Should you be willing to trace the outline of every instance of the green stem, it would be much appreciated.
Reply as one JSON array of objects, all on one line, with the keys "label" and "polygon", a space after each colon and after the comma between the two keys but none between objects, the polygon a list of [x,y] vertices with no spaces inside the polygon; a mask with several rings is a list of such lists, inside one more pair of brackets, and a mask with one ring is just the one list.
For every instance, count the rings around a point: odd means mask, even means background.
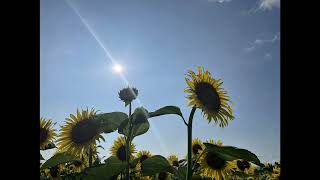
[{"label": "green stem", "polygon": [[127,164],[126,175],[126,179],[129,180],[130,180],[130,163],[129,165],[130,161],[130,151],[131,131],[132,130],[131,123],[131,101],[129,104],[129,119],[128,121],[129,133],[127,137],[126,148],[126,158]]},{"label": "green stem", "polygon": [[192,123],[194,114],[196,110],[196,107],[193,107],[190,113],[188,125],[188,157],[187,161],[188,159],[187,170],[187,180],[191,180],[192,178],[192,172],[193,174],[192,169]]}]

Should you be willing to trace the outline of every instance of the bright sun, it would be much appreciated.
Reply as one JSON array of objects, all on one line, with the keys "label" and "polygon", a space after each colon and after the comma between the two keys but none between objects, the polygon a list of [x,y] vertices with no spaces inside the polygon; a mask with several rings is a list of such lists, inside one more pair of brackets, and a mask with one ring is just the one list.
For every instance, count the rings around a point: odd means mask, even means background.
[{"label": "bright sun", "polygon": [[123,67],[121,65],[117,64],[116,63],[113,67],[113,70],[118,73],[121,73],[123,71]]}]

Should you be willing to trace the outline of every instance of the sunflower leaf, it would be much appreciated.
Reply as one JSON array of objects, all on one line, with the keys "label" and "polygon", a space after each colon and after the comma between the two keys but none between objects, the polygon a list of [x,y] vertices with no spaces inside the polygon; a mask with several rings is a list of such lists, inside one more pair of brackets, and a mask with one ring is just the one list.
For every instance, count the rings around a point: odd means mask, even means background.
[{"label": "sunflower leaf", "polygon": [[114,156],[112,156],[105,160],[105,164],[90,168],[89,167],[86,171],[86,176],[82,178],[84,179],[82,180],[101,180],[110,179],[111,177],[116,175],[123,171],[126,167],[126,163],[119,160]]},{"label": "sunflower leaf", "polygon": [[[136,137],[137,136],[141,135],[147,132],[150,126],[149,122],[147,120],[146,122],[133,124],[132,134],[132,138]],[[129,124],[128,126],[128,119],[124,120],[126,121],[123,121],[121,125],[119,126],[118,131],[119,134],[124,134],[122,135],[128,136],[129,133],[128,128]]]},{"label": "sunflower leaf", "polygon": [[175,106],[166,106],[164,107],[163,107],[153,112],[150,112],[149,115],[150,118],[153,117],[164,115],[171,114],[175,114],[181,116],[183,119],[183,116],[179,107]]},{"label": "sunflower leaf", "polygon": [[165,157],[158,155],[156,155],[149,158],[142,162],[141,169],[141,173],[145,176],[151,176],[161,172],[167,172],[174,173],[174,169],[173,168]]},{"label": "sunflower leaf", "polygon": [[113,132],[118,129],[118,128],[122,122],[128,118],[128,116],[126,113],[120,112],[110,112],[112,113],[107,113],[99,114],[95,116],[94,120],[98,121],[100,123],[101,129],[104,133],[108,133]]},{"label": "sunflower leaf", "polygon": [[74,156],[68,154],[62,153],[58,153],[56,154],[46,161],[41,167],[41,169],[44,169],[56,166],[63,163],[78,161],[82,161],[81,160]]},{"label": "sunflower leaf", "polygon": [[205,151],[209,152],[213,152],[225,160],[229,161],[239,159],[241,159],[252,162],[253,163],[260,166],[264,166],[263,165],[260,161],[256,155],[249,151],[245,149],[241,149],[236,147],[230,146],[219,146],[208,143],[202,143],[206,146],[206,150]]}]

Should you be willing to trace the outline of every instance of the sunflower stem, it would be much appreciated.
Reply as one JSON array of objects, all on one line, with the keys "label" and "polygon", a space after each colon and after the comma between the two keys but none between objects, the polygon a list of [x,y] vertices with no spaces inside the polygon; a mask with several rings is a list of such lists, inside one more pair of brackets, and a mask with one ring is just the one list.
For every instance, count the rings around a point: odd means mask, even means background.
[{"label": "sunflower stem", "polygon": [[128,122],[129,132],[127,137],[126,148],[126,158],[127,164],[126,175],[126,179],[129,180],[130,180],[130,149],[131,133],[132,129],[131,120],[132,119],[131,116],[131,110],[132,106],[131,105],[131,101],[129,104],[129,118]]},{"label": "sunflower stem", "polygon": [[196,110],[196,107],[193,107],[190,113],[188,125],[188,157],[187,161],[188,159],[187,170],[187,180],[191,180],[192,178],[192,173],[193,175],[192,168],[192,123],[194,114]]}]

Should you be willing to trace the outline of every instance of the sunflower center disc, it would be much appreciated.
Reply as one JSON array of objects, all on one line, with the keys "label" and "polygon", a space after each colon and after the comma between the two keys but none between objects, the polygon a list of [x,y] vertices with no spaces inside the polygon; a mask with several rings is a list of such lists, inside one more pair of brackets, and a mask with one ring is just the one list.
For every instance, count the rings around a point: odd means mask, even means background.
[{"label": "sunflower center disc", "polygon": [[121,146],[118,150],[117,152],[117,156],[121,161],[125,161],[126,159],[126,147],[125,146]]},{"label": "sunflower center disc", "polygon": [[202,150],[202,148],[199,144],[195,144],[192,148],[193,153],[195,154],[199,154],[199,150]]},{"label": "sunflower center disc", "polygon": [[83,120],[77,123],[72,129],[71,134],[71,138],[74,143],[79,144],[83,144],[89,141],[95,136],[99,133],[98,132],[99,127],[97,123],[95,121],[91,120],[87,119],[89,120]]},{"label": "sunflower center disc", "polygon": [[161,180],[165,180],[167,177],[168,176],[166,172],[161,172],[160,174],[159,172],[158,179]]},{"label": "sunflower center disc", "polygon": [[214,169],[221,169],[225,166],[226,162],[226,161],[219,157],[215,154],[211,152],[209,152],[206,156],[206,161],[208,165],[209,166]]},{"label": "sunflower center disc", "polygon": [[76,167],[80,167],[82,164],[82,162],[80,161],[75,161],[74,164]]},{"label": "sunflower center disc", "polygon": [[44,128],[40,128],[40,144],[41,144],[46,141],[46,140],[48,136],[48,130]]},{"label": "sunflower center disc", "polygon": [[144,160],[148,159],[148,156],[146,155],[142,155],[140,159],[141,164]]},{"label": "sunflower center disc", "polygon": [[195,89],[197,97],[199,100],[203,105],[204,106],[210,110],[218,112],[217,111],[219,110],[220,106],[220,99],[218,94],[215,89],[211,84],[203,82],[201,82],[196,85]]}]

